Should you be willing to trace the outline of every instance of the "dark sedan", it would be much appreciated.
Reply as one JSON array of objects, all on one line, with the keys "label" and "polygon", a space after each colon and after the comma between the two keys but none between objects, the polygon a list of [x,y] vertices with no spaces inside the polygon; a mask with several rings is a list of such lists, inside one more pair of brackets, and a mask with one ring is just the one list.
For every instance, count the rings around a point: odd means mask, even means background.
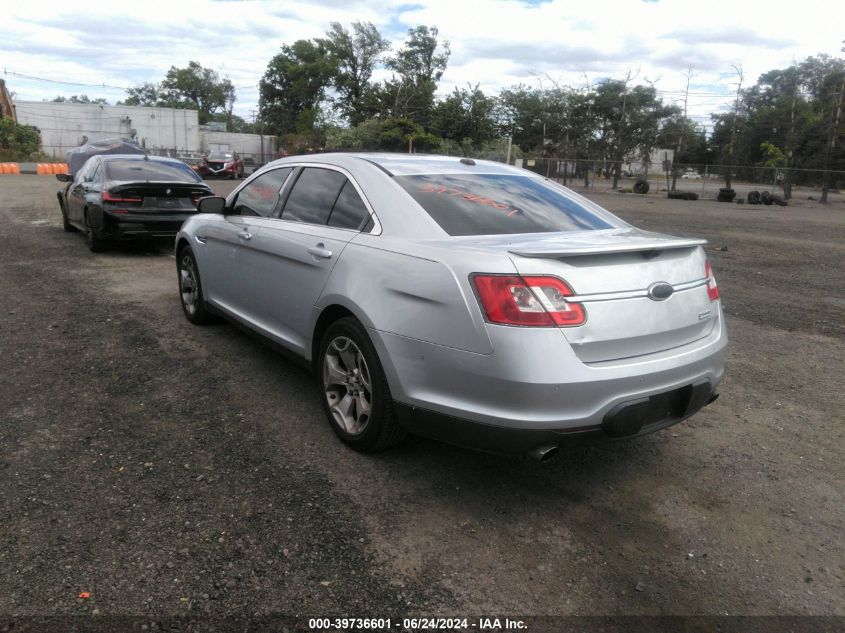
[{"label": "dark sedan", "polygon": [[181,161],[167,158],[136,155],[99,155],[89,159],[74,177],[64,174],[56,175],[59,180],[72,183],[64,190],[57,192],[65,231],[81,230],[85,235],[90,249],[95,252],[105,250],[112,241],[128,240],[142,238],[174,237],[186,219],[196,213],[197,202],[201,197],[213,195],[212,191],[193,170]]}]

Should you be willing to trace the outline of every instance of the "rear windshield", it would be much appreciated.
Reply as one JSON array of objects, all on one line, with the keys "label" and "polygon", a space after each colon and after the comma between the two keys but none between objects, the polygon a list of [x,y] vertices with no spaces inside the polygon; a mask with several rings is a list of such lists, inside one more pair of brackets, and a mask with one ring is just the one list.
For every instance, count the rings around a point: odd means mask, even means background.
[{"label": "rear windshield", "polygon": [[202,180],[190,167],[183,163],[169,163],[141,160],[114,160],[105,162],[107,179],[117,181],[161,181],[194,183]]},{"label": "rear windshield", "polygon": [[394,178],[429,214],[451,236],[506,234],[606,229],[615,227],[610,215],[590,208],[587,204],[567,195],[563,189],[532,177],[492,174],[466,175],[441,174],[433,175],[398,176]]}]

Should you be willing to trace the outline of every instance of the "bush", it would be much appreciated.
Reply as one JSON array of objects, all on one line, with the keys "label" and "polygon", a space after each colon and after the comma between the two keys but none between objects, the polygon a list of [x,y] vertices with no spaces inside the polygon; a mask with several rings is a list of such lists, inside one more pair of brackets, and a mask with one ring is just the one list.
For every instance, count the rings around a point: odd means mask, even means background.
[{"label": "bush", "polygon": [[423,152],[435,150],[440,146],[442,139],[425,131],[411,120],[395,118],[397,119],[370,119],[353,128],[336,128],[328,130],[326,136],[326,149],[335,150],[353,150],[407,152],[410,138],[412,142],[414,151]]},{"label": "bush", "polygon": [[40,147],[40,137],[39,130],[32,126],[18,124],[9,117],[3,117],[0,121],[0,161],[12,161],[27,160],[36,155]]}]

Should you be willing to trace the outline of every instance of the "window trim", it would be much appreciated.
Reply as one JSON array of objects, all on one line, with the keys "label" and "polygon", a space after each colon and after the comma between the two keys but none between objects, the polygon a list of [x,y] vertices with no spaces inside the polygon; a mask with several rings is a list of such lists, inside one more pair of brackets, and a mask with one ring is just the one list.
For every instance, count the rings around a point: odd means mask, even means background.
[{"label": "window trim", "polygon": [[[299,226],[319,226],[336,231],[348,231],[360,235],[381,235],[383,229],[375,210],[361,187],[349,171],[336,165],[307,161],[292,161],[273,166],[271,169],[262,169],[252,174],[226,197],[227,209],[230,198],[234,204],[241,190],[259,176],[273,170],[291,167],[293,168],[281,190],[283,194],[280,198],[281,204],[278,208],[279,212],[283,210],[294,181],[293,176],[299,177],[299,172],[305,167],[320,167],[333,170],[342,173],[353,185],[368,211],[373,222],[373,228],[368,231],[361,231],[322,224],[309,224],[292,220],[284,220],[275,214],[267,217],[260,216],[264,220],[271,220]],[[237,216],[241,217],[254,217],[252,216]]]},{"label": "window trim", "polygon": [[288,184],[297,169],[291,169],[279,188],[277,196],[277,200],[270,214],[266,216],[258,215],[246,215],[234,213],[234,208],[237,203],[237,200],[243,190],[259,178],[271,172],[290,168],[290,166],[283,165],[278,167],[261,172],[261,174],[242,183],[237,189],[232,192],[232,203],[231,207],[232,211],[229,215],[240,217],[260,218],[267,220],[278,219],[277,214],[286,199],[287,194],[286,189],[289,189]]},{"label": "window trim", "polygon": [[[357,234],[362,234],[378,236],[382,235],[383,229],[376,212],[357,181],[345,168],[325,163],[296,161],[280,164],[272,169],[287,168],[294,168],[282,188],[283,200],[278,209],[279,213],[263,219],[278,221],[293,225],[321,227],[334,230],[347,231]],[[294,220],[286,220],[280,217],[295,182],[292,178],[298,179],[301,170],[308,167],[314,167],[327,169],[339,172],[343,175],[352,183],[365,206],[373,222],[373,228],[369,231],[328,226],[327,224],[312,224]],[[252,175],[249,180],[245,182],[233,192],[233,203],[241,189],[253,181]],[[267,172],[262,170],[262,174]]]}]

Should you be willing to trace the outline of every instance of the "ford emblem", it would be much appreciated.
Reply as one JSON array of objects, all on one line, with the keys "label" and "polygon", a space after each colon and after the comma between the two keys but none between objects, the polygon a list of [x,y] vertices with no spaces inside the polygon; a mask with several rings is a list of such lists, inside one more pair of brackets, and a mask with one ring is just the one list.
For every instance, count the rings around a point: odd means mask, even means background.
[{"label": "ford emblem", "polygon": [[655,282],[648,287],[647,293],[649,298],[655,301],[662,301],[667,299],[674,293],[674,289],[672,285],[666,282]]}]

